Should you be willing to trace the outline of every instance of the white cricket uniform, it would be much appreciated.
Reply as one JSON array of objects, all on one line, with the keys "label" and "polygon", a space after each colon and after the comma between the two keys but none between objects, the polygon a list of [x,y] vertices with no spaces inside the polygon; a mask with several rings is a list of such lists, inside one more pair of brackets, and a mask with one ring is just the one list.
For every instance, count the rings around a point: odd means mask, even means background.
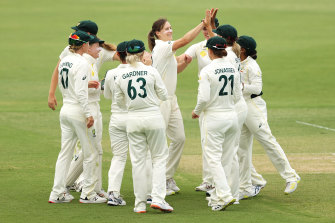
[{"label": "white cricket uniform", "polygon": [[[98,194],[102,188],[102,157],[103,151],[101,143],[102,137],[102,117],[99,104],[101,91],[100,89],[95,89],[89,88],[89,104],[92,108],[94,121],[94,126],[96,130],[96,141],[95,146],[99,152],[98,160],[99,158],[99,168],[97,173],[98,175],[98,182],[95,190]],[[99,58],[95,59],[87,54],[82,55],[87,59],[90,64],[91,71],[91,75],[89,75],[89,81],[94,80],[99,82],[98,72],[100,68],[103,63],[109,61],[113,61],[113,57],[116,51],[108,51],[102,48],[99,54]],[[83,158],[81,154],[80,145],[78,142],[76,145],[76,150],[74,158],[71,163],[69,172],[67,177],[66,184],[68,186],[72,186],[73,184],[78,178],[82,174],[83,168],[83,164],[82,166]],[[68,55],[72,54],[68,45],[62,52],[59,58],[62,59]]]},{"label": "white cricket uniform", "polygon": [[75,144],[79,138],[81,144],[84,158],[83,165],[84,183],[81,195],[81,198],[92,198],[96,194],[94,190],[97,180],[95,173],[96,169],[96,162],[98,154],[93,146],[94,136],[94,128],[87,129],[85,119],[93,115],[88,102],[88,78],[90,74],[90,69],[86,59],[82,55],[72,53],[61,60],[58,68],[59,72],[59,85],[63,98],[63,105],[60,112],[61,138],[61,148],[56,165],[55,172],[54,186],[50,195],[50,199],[56,199],[65,191],[66,179],[74,150]]},{"label": "white cricket uniform", "polygon": [[123,74],[118,76],[115,82],[115,97],[119,106],[122,106],[125,102],[128,109],[127,131],[128,135],[130,155],[132,164],[132,171],[135,200],[135,208],[145,208],[146,204],[147,194],[146,163],[147,150],[149,149],[151,154],[153,174],[152,179],[152,202],[161,202],[165,199],[166,191],[166,164],[168,153],[165,129],[165,124],[159,108],[159,99],[163,101],[167,99],[168,94],[160,75],[155,68],[143,64],[138,61],[135,66],[130,66],[124,70]]},{"label": "white cricket uniform", "polygon": [[[272,134],[267,121],[267,113],[266,104],[261,96],[255,96],[260,94],[262,90],[262,74],[259,66],[253,58],[248,57],[243,61],[241,63],[241,69],[242,81],[244,84],[243,96],[248,106],[248,112],[246,120],[242,128],[240,143],[240,149],[245,155],[245,162],[250,162],[244,166],[251,168],[253,135],[256,139],[262,145],[273,164],[282,177],[288,182],[296,181],[300,178],[297,174],[294,169],[292,169],[284,152]],[[246,175],[245,178],[245,182],[241,182],[242,189],[248,188],[251,184],[250,175],[250,170],[244,170]],[[253,99],[250,95],[254,95]]]},{"label": "white cricket uniform", "polygon": [[[200,42],[189,47],[184,53],[192,57],[192,59],[197,59],[198,67],[198,78],[200,75],[200,71],[206,66],[211,63],[211,60],[208,55],[208,49],[206,46],[207,40],[205,40]],[[212,176],[210,172],[209,166],[203,151],[203,145],[202,148],[202,162],[203,166],[202,173],[202,181],[213,185],[213,181]],[[199,127],[201,128],[202,124],[203,114],[200,114],[199,121]]]},{"label": "white cricket uniform", "polygon": [[236,133],[238,129],[237,124],[237,116],[234,107],[240,96],[238,92],[241,91],[240,86],[236,79],[238,72],[233,64],[225,58],[213,59],[213,61],[201,71],[199,80],[198,97],[197,104],[194,110],[195,114],[199,114],[203,112],[203,119],[201,129],[202,142],[204,149],[204,154],[208,161],[210,169],[214,182],[215,189],[210,198],[210,205],[221,205],[233,199],[227,180],[231,172],[231,164],[234,158],[235,142]]},{"label": "white cricket uniform", "polygon": [[105,83],[104,88],[104,94],[105,98],[112,100],[111,109],[111,114],[109,126],[109,132],[111,143],[111,148],[113,153],[113,157],[111,161],[111,164],[108,175],[108,192],[120,192],[121,185],[125,166],[127,158],[128,148],[128,140],[126,128],[127,114],[126,107],[122,108],[117,105],[115,97],[115,92],[114,83],[117,77],[123,74],[126,69],[129,65],[125,64],[121,64],[116,68],[108,71],[106,75]]},{"label": "white cricket uniform", "polygon": [[181,158],[183,148],[185,141],[185,135],[183,121],[181,113],[179,106],[177,102],[177,98],[175,94],[177,83],[177,62],[175,57],[175,53],[172,49],[173,41],[169,41],[155,40],[156,45],[153,49],[152,54],[152,58],[153,62],[152,66],[156,68],[161,76],[166,88],[168,92],[168,100],[161,102],[160,107],[161,112],[163,116],[166,126],[166,133],[171,142],[169,146],[169,154],[167,162],[166,170],[167,170],[166,174],[167,180],[173,177],[178,166]]}]

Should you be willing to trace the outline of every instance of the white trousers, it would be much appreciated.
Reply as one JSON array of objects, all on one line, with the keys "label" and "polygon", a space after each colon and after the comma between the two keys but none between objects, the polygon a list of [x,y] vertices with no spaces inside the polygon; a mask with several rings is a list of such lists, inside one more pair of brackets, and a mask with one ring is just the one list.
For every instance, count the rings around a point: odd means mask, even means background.
[{"label": "white trousers", "polygon": [[127,132],[126,129],[127,113],[113,113],[110,118],[109,128],[109,132],[111,143],[111,147],[113,156],[108,174],[108,192],[117,191],[115,192],[120,192],[123,176],[127,158],[128,148],[129,143],[128,142]]},{"label": "white trousers", "polygon": [[[206,182],[210,184],[212,184],[214,183],[213,180],[210,170],[207,158],[206,157],[204,154],[203,142],[201,140],[202,154],[202,182]],[[201,130],[203,118],[204,117],[204,113],[202,112],[199,117],[199,123],[201,138],[203,138],[202,135],[203,134],[205,133]]]},{"label": "white trousers", "polygon": [[87,129],[85,119],[82,113],[81,107],[77,106],[64,104],[60,112],[61,140],[61,149],[56,163],[54,183],[50,197],[50,198],[55,199],[65,192],[66,183],[66,179],[74,150],[76,144],[78,139],[80,140],[84,157],[83,162],[83,166],[84,182],[81,197],[84,198],[90,198],[96,195],[94,189],[97,182],[96,172],[97,158],[98,154],[96,149],[94,148],[93,143],[95,137],[94,128]]},{"label": "white trousers", "polygon": [[[94,126],[91,128],[95,129],[95,135],[93,143],[94,148],[98,151],[98,155],[97,159],[99,167],[95,170],[97,170],[96,174],[98,178],[98,181],[95,190],[98,194],[102,188],[102,157],[103,151],[101,142],[102,140],[102,133],[103,129],[102,122],[102,115],[100,111],[100,107],[99,102],[92,102],[94,103],[89,103],[89,106],[93,116],[94,120]],[[70,168],[67,177],[66,182],[66,186],[72,186],[75,181],[79,178],[83,171],[83,156],[80,143],[79,140],[76,144],[75,149],[75,154],[70,165]]]},{"label": "white trousers", "polygon": [[260,96],[253,99],[246,100],[248,107],[248,113],[246,121],[242,129],[240,141],[240,151],[243,152],[244,156],[240,162],[250,163],[245,165],[244,175],[241,179],[245,182],[241,182],[241,187],[247,186],[251,184],[251,168],[252,150],[253,136],[262,145],[271,161],[279,173],[287,182],[294,181],[298,180],[299,177],[295,171],[290,165],[288,160],[283,150],[272,134],[269,126],[267,120],[267,114],[266,103]]},{"label": "white trousers", "polygon": [[238,129],[237,124],[237,117],[236,113],[233,109],[232,111],[222,112],[205,112],[204,117],[202,121],[202,131],[207,134],[202,134],[203,138],[202,138],[204,149],[204,153],[208,161],[211,172],[213,177],[215,189],[210,198],[210,204],[215,205],[217,204],[222,205],[226,202],[230,201],[233,197],[232,198],[231,190],[228,184],[227,179],[231,172],[231,168],[234,156],[235,144],[236,133]]},{"label": "white trousers", "polygon": [[178,104],[176,95],[169,97],[168,100],[161,102],[160,109],[164,119],[166,127],[166,133],[171,142],[168,149],[169,153],[166,168],[167,172],[166,173],[167,180],[173,177],[178,166],[180,161],[185,141],[185,137],[184,126],[182,117],[180,109]]},{"label": "white trousers", "polygon": [[166,162],[168,155],[167,143],[166,139],[165,124],[161,114],[158,110],[157,112],[136,112],[128,113],[127,130],[129,142],[129,150],[131,159],[133,182],[135,198],[135,207],[142,207],[146,205],[147,193],[148,192],[147,185],[147,176],[146,169],[147,151],[149,148],[152,162],[152,192],[151,194],[153,202],[161,202],[165,199],[166,193]]}]

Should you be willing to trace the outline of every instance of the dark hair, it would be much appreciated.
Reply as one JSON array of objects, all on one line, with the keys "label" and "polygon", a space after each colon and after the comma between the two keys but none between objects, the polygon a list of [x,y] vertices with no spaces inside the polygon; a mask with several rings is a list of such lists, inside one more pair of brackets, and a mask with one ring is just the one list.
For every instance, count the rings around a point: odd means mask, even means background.
[{"label": "dark hair", "polygon": [[118,52],[117,50],[117,54],[122,62],[126,62],[126,58],[127,54],[126,52]]},{"label": "dark hair", "polygon": [[148,34],[148,45],[150,50],[152,51],[155,45],[155,37],[158,38],[156,35],[157,30],[158,31],[161,31],[167,21],[167,19],[162,18],[157,20],[153,23],[152,28]]},{"label": "dark hair", "polygon": [[257,59],[257,50],[249,49],[250,50],[245,49],[246,51],[246,56],[249,56],[255,60]]},{"label": "dark hair", "polygon": [[236,41],[237,39],[237,37],[233,37],[229,36],[227,37],[223,37],[226,41],[228,46],[232,46]]},{"label": "dark hair", "polygon": [[224,49],[212,49],[208,48],[211,50],[212,50],[213,54],[218,57],[223,58],[221,57],[227,56],[227,51]]}]

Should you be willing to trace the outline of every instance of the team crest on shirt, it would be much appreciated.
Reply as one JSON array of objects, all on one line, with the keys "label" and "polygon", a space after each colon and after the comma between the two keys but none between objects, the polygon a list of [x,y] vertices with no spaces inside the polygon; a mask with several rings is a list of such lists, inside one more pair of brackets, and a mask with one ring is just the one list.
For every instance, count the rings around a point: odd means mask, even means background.
[{"label": "team crest on shirt", "polygon": [[204,50],[200,52],[201,57],[205,57],[207,54],[208,53]]}]

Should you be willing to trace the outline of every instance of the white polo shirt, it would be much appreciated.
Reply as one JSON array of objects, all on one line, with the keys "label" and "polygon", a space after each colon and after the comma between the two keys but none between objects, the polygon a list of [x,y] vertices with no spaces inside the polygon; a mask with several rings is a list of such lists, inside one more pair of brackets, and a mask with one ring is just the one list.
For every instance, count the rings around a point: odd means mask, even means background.
[{"label": "white polo shirt", "polygon": [[184,53],[192,57],[192,59],[197,59],[198,67],[198,76],[200,76],[200,71],[206,66],[211,63],[211,60],[208,55],[208,49],[206,46],[207,40],[204,40],[204,41],[197,43],[189,47]]},{"label": "white polo shirt", "polygon": [[104,89],[104,94],[105,98],[113,100],[112,101],[111,108],[111,112],[114,113],[118,112],[119,113],[127,113],[126,107],[122,108],[119,106],[117,104],[115,97],[115,81],[118,76],[123,74],[125,69],[126,68],[130,65],[126,64],[120,64],[117,68],[109,70],[106,75]]},{"label": "white polo shirt", "polygon": [[172,51],[173,41],[169,41],[155,40],[156,45],[153,49],[152,54],[152,59],[153,61],[152,66],[157,69],[167,89],[169,97],[175,95],[176,88],[177,84],[177,61],[175,55],[175,51]]}]

